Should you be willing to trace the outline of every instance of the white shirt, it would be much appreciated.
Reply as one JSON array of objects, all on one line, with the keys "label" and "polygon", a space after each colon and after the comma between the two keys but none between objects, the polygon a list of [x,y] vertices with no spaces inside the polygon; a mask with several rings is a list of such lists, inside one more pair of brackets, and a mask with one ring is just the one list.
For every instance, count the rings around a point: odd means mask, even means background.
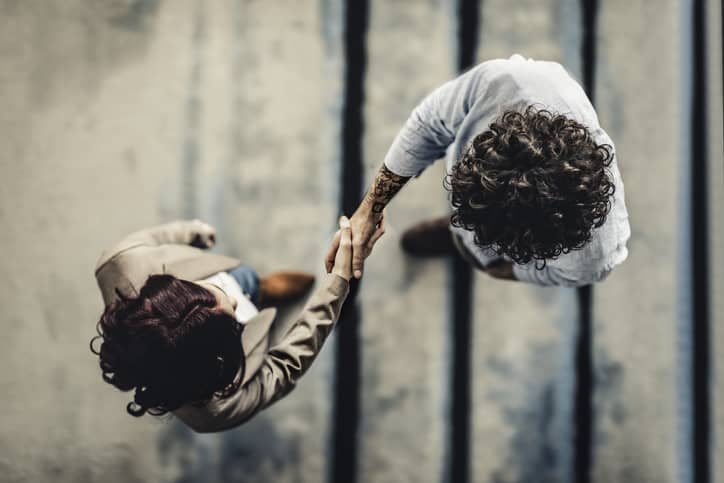
[{"label": "white shirt", "polygon": [[[475,136],[489,129],[489,125],[505,111],[514,110],[521,112],[531,104],[571,118],[587,127],[597,143],[611,145],[614,155],[609,171],[615,185],[612,207],[603,226],[593,230],[592,240],[582,248],[546,262],[544,270],[537,270],[532,262],[525,265],[513,264],[514,275],[520,280],[541,285],[579,286],[600,281],[628,257],[626,243],[630,236],[630,230],[624,196],[624,187],[618,167],[614,144],[599,124],[595,110],[581,87],[559,63],[526,59],[517,54],[508,59],[498,59],[484,62],[455,79],[441,86],[423,100],[414,110],[405,125],[398,134],[386,156],[384,163],[389,170],[401,176],[415,176],[422,172],[426,167],[447,154],[447,172],[459,161]],[[474,233],[460,228],[450,227],[461,236],[464,244],[484,267],[497,257],[492,251],[479,248],[473,241]]]},{"label": "white shirt", "polygon": [[215,285],[230,297],[237,301],[237,305],[235,311],[235,315],[238,322],[244,324],[259,312],[257,308],[251,301],[248,295],[243,293],[239,285],[232,275],[225,272],[219,272],[201,281]]}]

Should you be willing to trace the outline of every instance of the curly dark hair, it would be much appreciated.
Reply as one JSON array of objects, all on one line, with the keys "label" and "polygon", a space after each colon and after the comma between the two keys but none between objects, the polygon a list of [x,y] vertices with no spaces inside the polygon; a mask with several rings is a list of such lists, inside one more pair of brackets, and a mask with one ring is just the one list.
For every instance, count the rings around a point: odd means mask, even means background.
[{"label": "curly dark hair", "polygon": [[475,244],[493,250],[500,255],[506,255],[516,263],[525,264],[535,259],[537,268],[543,268],[546,261],[582,247],[591,240],[593,229],[602,226],[610,209],[615,186],[608,170],[613,158],[611,145],[596,143],[588,129],[578,122],[565,116],[531,106],[522,112],[507,111],[490,124],[490,129],[476,136],[460,161],[445,179],[445,188],[450,191],[454,213],[451,219],[452,225],[475,232]]},{"label": "curly dark hair", "polygon": [[[127,405],[128,414],[141,417],[144,413],[161,415],[190,403],[203,404],[214,396],[227,397],[237,390],[244,372],[245,360],[240,338],[242,327],[233,316],[218,308],[215,296],[199,285],[168,275],[154,275],[149,278],[136,297],[125,297],[119,293],[119,299],[106,308],[97,325],[98,335],[91,340],[91,351],[99,356],[103,379],[122,391],[135,390],[133,401]],[[96,349],[93,344],[101,341],[100,347]]]}]

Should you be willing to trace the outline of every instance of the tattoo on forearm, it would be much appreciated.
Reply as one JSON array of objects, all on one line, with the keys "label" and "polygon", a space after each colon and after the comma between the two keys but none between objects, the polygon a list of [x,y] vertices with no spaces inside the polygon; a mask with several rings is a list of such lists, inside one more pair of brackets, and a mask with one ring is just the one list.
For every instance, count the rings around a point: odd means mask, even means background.
[{"label": "tattoo on forearm", "polygon": [[381,213],[387,204],[410,178],[398,175],[392,172],[383,164],[375,178],[366,196],[367,201],[371,204],[372,213]]}]

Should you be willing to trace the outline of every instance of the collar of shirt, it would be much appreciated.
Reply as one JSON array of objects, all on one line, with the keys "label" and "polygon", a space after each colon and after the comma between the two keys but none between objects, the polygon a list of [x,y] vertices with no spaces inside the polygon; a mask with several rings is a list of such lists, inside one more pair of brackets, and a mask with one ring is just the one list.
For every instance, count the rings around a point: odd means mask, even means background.
[{"label": "collar of shirt", "polygon": [[259,313],[257,307],[252,303],[247,294],[243,293],[239,285],[233,277],[225,272],[219,272],[201,281],[215,285],[229,296],[236,300],[237,304],[235,312],[236,320],[243,324]]}]

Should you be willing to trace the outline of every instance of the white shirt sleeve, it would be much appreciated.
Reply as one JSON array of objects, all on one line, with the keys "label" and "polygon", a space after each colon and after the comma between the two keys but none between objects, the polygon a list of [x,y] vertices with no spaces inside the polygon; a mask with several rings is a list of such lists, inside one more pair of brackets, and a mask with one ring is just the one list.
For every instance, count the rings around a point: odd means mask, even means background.
[{"label": "white shirt sleeve", "polygon": [[453,142],[460,125],[468,113],[472,104],[481,96],[484,84],[483,78],[488,62],[484,62],[458,77],[442,85],[425,98],[414,110],[394,140],[384,160],[385,166],[394,173],[401,176],[416,176],[435,161],[443,157],[447,149]]}]

